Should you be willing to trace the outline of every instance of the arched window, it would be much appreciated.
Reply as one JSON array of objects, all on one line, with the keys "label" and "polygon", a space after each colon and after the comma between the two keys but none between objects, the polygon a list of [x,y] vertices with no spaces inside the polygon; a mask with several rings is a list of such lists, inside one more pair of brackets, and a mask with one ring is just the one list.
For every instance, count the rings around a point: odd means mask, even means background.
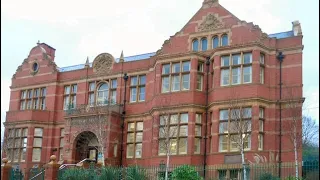
[{"label": "arched window", "polygon": [[202,51],[206,51],[207,49],[207,43],[208,45],[207,40],[207,38],[202,38],[201,41],[201,49]]},{"label": "arched window", "polygon": [[199,43],[197,39],[195,39],[194,41],[193,39],[192,46],[192,50],[194,51],[198,51],[199,49]]},{"label": "arched window", "polygon": [[104,83],[100,84],[100,85],[97,90],[97,105],[107,105],[108,103],[109,86],[107,83]]},{"label": "arched window", "polygon": [[227,46],[228,44],[228,35],[226,34],[225,33],[222,37],[222,46]]},{"label": "arched window", "polygon": [[213,37],[212,42],[213,48],[217,48],[219,45],[219,40],[218,36],[214,36],[216,37]]}]

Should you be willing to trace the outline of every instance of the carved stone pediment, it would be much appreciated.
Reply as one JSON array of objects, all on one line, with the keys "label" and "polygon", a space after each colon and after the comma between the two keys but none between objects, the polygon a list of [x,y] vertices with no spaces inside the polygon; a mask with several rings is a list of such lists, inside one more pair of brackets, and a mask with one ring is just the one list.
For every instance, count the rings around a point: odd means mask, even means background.
[{"label": "carved stone pediment", "polygon": [[198,28],[199,31],[210,31],[218,29],[224,28],[225,26],[219,19],[212,14],[208,14],[210,15],[207,15],[205,19],[200,25]]},{"label": "carved stone pediment", "polygon": [[114,61],[115,61],[113,56],[111,54],[107,53],[102,53],[95,58],[93,62],[93,70],[95,73],[102,74],[107,74],[111,72]]}]

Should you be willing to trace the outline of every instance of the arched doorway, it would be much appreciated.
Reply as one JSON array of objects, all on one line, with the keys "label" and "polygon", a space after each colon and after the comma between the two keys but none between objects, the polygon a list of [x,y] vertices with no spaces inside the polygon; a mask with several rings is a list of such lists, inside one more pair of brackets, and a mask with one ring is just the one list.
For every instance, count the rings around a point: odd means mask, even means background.
[{"label": "arched doorway", "polygon": [[97,162],[98,154],[98,147],[99,145],[98,140],[96,136],[93,132],[87,131],[85,131],[81,133],[76,137],[74,142],[75,154],[74,159],[75,157],[75,162],[78,162],[86,158],[94,160]]}]

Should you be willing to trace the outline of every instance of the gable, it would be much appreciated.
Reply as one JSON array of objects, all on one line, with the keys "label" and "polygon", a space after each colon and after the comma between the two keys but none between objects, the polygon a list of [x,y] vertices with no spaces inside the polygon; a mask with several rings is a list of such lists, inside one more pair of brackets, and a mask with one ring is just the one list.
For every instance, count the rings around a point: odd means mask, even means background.
[{"label": "gable", "polygon": [[193,39],[196,38],[207,37],[209,42],[214,35],[220,36],[224,34],[227,34],[229,38],[229,45],[241,44],[254,41],[262,41],[268,38],[266,34],[262,32],[259,26],[249,23],[242,21],[226,9],[219,4],[218,0],[204,0],[203,5],[181,30],[164,42],[163,47],[159,50],[157,54],[170,54],[183,53],[191,51],[191,44]]}]

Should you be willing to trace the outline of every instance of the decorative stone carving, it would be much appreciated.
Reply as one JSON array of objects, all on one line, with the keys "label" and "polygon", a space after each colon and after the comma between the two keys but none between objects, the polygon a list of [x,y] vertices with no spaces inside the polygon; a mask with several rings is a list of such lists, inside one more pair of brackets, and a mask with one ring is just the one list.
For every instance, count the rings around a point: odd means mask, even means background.
[{"label": "decorative stone carving", "polygon": [[102,74],[107,74],[111,72],[114,61],[115,61],[113,56],[111,54],[107,53],[102,53],[95,58],[93,62],[93,70],[95,73]]},{"label": "decorative stone carving", "polygon": [[200,25],[198,28],[199,31],[210,31],[220,29],[225,27],[223,23],[219,20],[212,14],[209,14],[205,19]]}]

